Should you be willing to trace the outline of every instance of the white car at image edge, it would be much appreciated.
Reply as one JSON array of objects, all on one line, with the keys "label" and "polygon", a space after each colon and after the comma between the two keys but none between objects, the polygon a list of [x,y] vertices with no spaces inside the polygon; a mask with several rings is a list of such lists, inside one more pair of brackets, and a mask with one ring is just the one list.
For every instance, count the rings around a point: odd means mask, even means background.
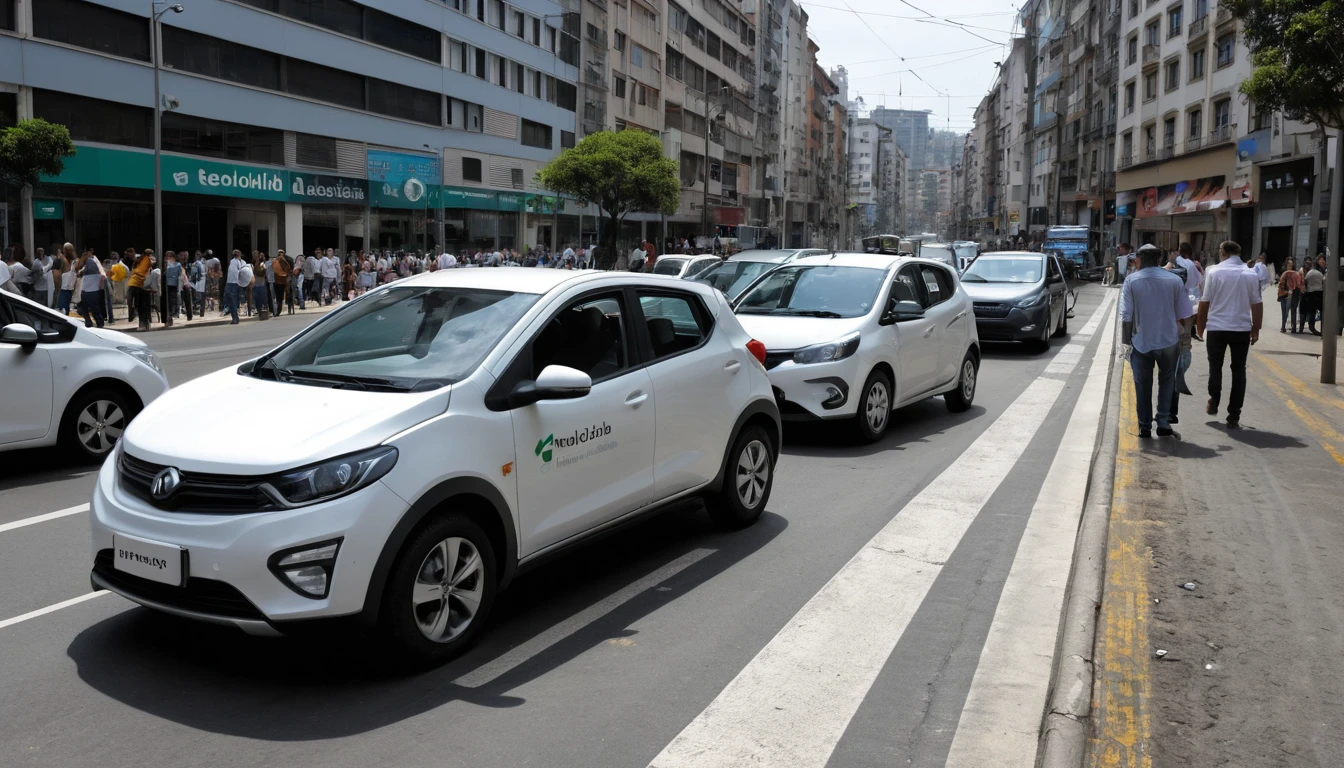
[{"label": "white car at image edge", "polygon": [[739,319],[748,332],[767,346],[766,365],[784,420],[849,420],[859,441],[875,442],[887,431],[892,410],[932,396],[943,395],[950,411],[968,411],[974,398],[981,355],[972,304],[951,267],[938,260],[858,253],[808,257],[779,267],[758,279],[734,304]]},{"label": "white car at image edge", "polygon": [[782,431],[764,364],[764,347],[747,335],[720,294],[705,286],[659,276],[584,270],[444,270],[389,284],[338,309],[265,356],[176,387],[140,414],[101,471],[91,503],[93,583],[158,610],[264,634],[298,632],[336,618],[352,618],[394,648],[398,657],[434,662],[453,656],[480,635],[496,596],[521,569],[685,497],[702,496],[715,523],[734,529],[756,521],[769,499]]},{"label": "white car at image edge", "polygon": [[105,458],[138,412],[170,388],[156,354],[138,338],[114,330],[90,327],[18,295],[0,291],[0,413],[0,451],[61,444],[74,455],[90,461]]}]

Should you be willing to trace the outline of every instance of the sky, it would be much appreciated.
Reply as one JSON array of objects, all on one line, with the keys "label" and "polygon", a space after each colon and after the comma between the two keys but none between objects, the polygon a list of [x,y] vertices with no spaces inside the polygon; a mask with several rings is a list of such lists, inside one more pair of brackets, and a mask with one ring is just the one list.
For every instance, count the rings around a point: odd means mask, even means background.
[{"label": "sky", "polygon": [[973,111],[994,81],[997,73],[994,63],[1007,57],[1009,39],[1022,30],[1014,21],[1022,0],[811,0],[799,2],[809,16],[809,34],[819,47],[818,62],[826,71],[843,64],[850,74],[849,99],[863,98],[867,109],[884,104],[890,108],[931,109],[929,127],[966,132],[973,126]]}]

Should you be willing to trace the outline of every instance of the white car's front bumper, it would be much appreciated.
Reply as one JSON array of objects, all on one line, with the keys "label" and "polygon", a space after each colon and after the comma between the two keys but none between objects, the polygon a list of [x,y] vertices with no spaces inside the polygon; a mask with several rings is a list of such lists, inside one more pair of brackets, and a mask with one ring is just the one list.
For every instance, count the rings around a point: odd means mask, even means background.
[{"label": "white car's front bumper", "polygon": [[838,361],[801,365],[785,360],[769,370],[768,375],[784,420],[791,421],[818,419],[842,419],[854,416],[857,411],[858,389],[863,383],[862,374],[866,373],[866,365],[858,354]]},{"label": "white car's front bumper", "polygon": [[[201,620],[235,625],[253,634],[275,634],[274,623],[292,620],[344,616],[362,611],[371,574],[392,529],[407,507],[405,502],[380,481],[335,501],[296,509],[246,514],[196,514],[160,510],[119,488],[115,456],[103,464],[92,499],[90,513],[94,584],[153,608]],[[113,569],[111,554],[114,533],[186,548],[186,587],[151,582]],[[268,567],[268,559],[278,551],[334,539],[341,539],[326,598],[317,599],[300,595]]]}]

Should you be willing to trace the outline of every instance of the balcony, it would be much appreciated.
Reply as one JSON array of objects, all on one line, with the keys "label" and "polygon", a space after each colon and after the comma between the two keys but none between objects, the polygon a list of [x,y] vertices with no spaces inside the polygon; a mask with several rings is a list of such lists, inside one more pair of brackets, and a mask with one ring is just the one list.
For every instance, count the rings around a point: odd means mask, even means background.
[{"label": "balcony", "polygon": [[1073,192],[1077,189],[1078,177],[1077,175],[1065,175],[1060,177],[1060,189],[1061,193]]},{"label": "balcony", "polygon": [[1158,64],[1160,59],[1160,46],[1153,44],[1143,45],[1142,52],[1142,64],[1145,69]]},{"label": "balcony", "polygon": [[1172,159],[1175,155],[1175,147],[1174,138],[1166,141],[1159,151],[1158,155],[1158,159],[1163,161]]},{"label": "balcony", "polygon": [[1227,8],[1220,5],[1216,10],[1215,19],[1215,25],[1219,27],[1224,25],[1233,23],[1235,20],[1230,10]]},{"label": "balcony", "polygon": [[1201,42],[1206,38],[1208,31],[1208,17],[1206,15],[1190,22],[1187,32],[1187,41],[1188,45],[1193,46]]},{"label": "balcony", "polygon": [[1210,132],[1207,145],[1212,146],[1232,141],[1234,137],[1233,134],[1232,126],[1228,125],[1223,125]]},{"label": "balcony", "polygon": [[1131,154],[1126,154],[1121,156],[1119,166],[1122,169],[1128,168],[1134,164],[1134,156]]},{"label": "balcony", "polygon": [[1103,85],[1107,85],[1114,82],[1117,74],[1117,65],[1113,59],[1096,70],[1095,77],[1098,84]]},{"label": "balcony", "polygon": [[1201,135],[1194,135],[1187,137],[1185,144],[1185,152],[1189,153],[1197,151],[1203,148],[1205,145],[1204,137]]}]

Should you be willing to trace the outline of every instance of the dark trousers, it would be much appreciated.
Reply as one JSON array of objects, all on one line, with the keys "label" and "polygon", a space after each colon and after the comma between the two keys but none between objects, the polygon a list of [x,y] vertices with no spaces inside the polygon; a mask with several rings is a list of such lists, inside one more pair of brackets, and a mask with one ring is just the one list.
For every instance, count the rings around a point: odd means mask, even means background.
[{"label": "dark trousers", "polygon": [[140,327],[148,327],[151,320],[150,312],[152,298],[150,292],[140,287],[130,286],[128,290],[128,304],[130,308],[131,319],[138,319]]},{"label": "dark trousers", "polygon": [[1212,406],[1216,409],[1220,405],[1224,358],[1230,348],[1231,354],[1231,376],[1232,380],[1227,409],[1228,418],[1235,420],[1239,419],[1244,401],[1246,386],[1246,366],[1250,345],[1250,332],[1218,331],[1207,331],[1205,338],[1209,362],[1208,389]]},{"label": "dark trousers", "polygon": [[169,312],[171,316],[175,318],[179,316],[180,312],[180,296],[178,286],[167,286],[168,294]]},{"label": "dark trousers", "polygon": [[235,283],[229,283],[224,286],[224,292],[223,299],[224,309],[231,317],[234,324],[239,323],[239,304],[241,296],[241,288]]},{"label": "dark trousers", "polygon": [[1312,333],[1318,333],[1316,326],[1316,315],[1322,308],[1322,302],[1323,292],[1316,291],[1314,292],[1303,292],[1301,299],[1297,330],[1301,333],[1308,325]]},{"label": "dark trousers", "polygon": [[277,310],[278,315],[280,310],[285,309],[289,314],[293,314],[294,308],[294,299],[289,282],[278,282],[274,284]]},{"label": "dark trousers", "polygon": [[185,291],[184,299],[182,303],[188,321],[192,320],[193,316],[193,308],[196,302],[195,295],[195,291],[188,286]]},{"label": "dark trousers", "polygon": [[84,320],[86,327],[96,326],[100,328],[104,327],[104,305],[103,291],[82,291],[78,309],[80,315]]},{"label": "dark trousers", "polygon": [[[1168,429],[1180,352],[1179,343],[1169,347],[1143,352],[1136,349],[1131,350],[1129,359],[1135,386],[1137,418],[1141,432],[1148,432],[1155,418],[1159,428]],[[1153,411],[1153,388],[1155,367],[1157,376],[1157,411],[1155,417]]]},{"label": "dark trousers", "polygon": [[1279,299],[1281,308],[1282,319],[1281,322],[1281,330],[1289,330],[1296,331],[1298,326],[1298,313],[1301,295],[1300,291],[1294,290],[1289,295]]}]

